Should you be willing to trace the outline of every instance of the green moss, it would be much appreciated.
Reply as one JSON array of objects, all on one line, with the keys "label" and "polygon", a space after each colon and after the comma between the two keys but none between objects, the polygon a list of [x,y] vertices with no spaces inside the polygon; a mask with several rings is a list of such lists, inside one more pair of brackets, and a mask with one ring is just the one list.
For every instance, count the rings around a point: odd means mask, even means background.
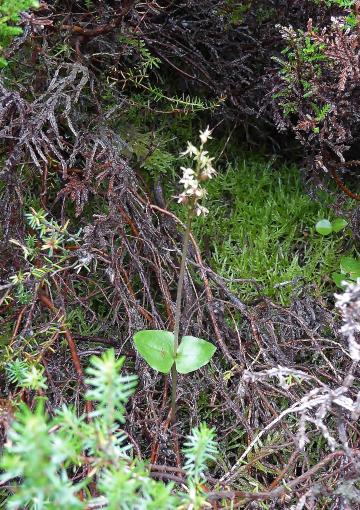
[{"label": "green moss", "polygon": [[[314,226],[319,219],[329,216],[330,197],[324,194],[316,201],[310,199],[303,190],[298,172],[295,167],[272,168],[262,156],[252,156],[229,167],[208,184],[209,195],[207,202],[210,212],[207,218],[197,218],[194,223],[193,230],[211,267],[225,277],[234,278],[256,279],[262,287],[261,293],[280,301],[286,303],[294,292],[306,284],[312,284],[313,291],[335,290],[329,277],[330,273],[338,268],[338,263],[343,243],[343,237],[340,233],[325,238],[316,233]],[[234,283],[230,285],[245,299],[252,299],[259,295],[253,283]],[[294,283],[281,285],[290,280]]]},{"label": "green moss", "polygon": [[224,5],[223,10],[229,17],[231,25],[236,25],[240,24],[244,21],[244,17],[250,9],[252,5],[252,0],[248,0],[243,2],[239,2],[232,0],[227,0]]}]

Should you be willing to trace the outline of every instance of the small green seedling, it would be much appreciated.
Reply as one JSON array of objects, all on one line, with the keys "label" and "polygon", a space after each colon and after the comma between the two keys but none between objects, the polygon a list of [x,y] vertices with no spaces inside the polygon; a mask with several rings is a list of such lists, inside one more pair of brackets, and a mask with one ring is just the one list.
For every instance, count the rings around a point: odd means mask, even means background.
[{"label": "small green seedling", "polygon": [[348,223],[345,219],[341,218],[337,218],[331,222],[330,221],[326,219],[320,220],[320,221],[316,223],[315,228],[318,233],[324,236],[330,235],[332,233],[337,233],[344,229],[348,224]]},{"label": "small green seedling", "polygon": [[176,303],[174,332],[157,330],[145,330],[137,332],[134,336],[135,347],[144,360],[154,369],[167,375],[171,370],[172,380],[171,419],[175,422],[176,412],[176,401],[177,373],[185,374],[195,371],[209,362],[216,350],[213,344],[205,340],[190,336],[183,336],[179,345],[179,337],[182,294],[191,229],[192,220],[194,216],[206,215],[208,211],[204,206],[200,204],[200,200],[205,197],[206,192],[202,185],[204,181],[211,179],[216,172],[212,165],[213,158],[208,156],[208,152],[204,150],[204,145],[211,136],[211,132],[208,128],[200,134],[201,147],[199,149],[189,142],[187,148],[181,155],[193,158],[194,168],[186,167],[181,167],[184,175],[180,181],[185,190],[178,196],[178,202],[187,207],[187,222],[184,237]]},{"label": "small green seedling", "polygon": [[354,281],[356,282],[359,277],[360,279],[360,260],[356,259],[352,257],[342,257],[340,261],[340,273],[336,272],[332,273],[332,278],[336,285],[340,288],[344,288],[343,282]]},{"label": "small green seedling", "polygon": [[139,353],[152,368],[164,374],[168,374],[175,363],[176,369],[178,373],[185,374],[192,372],[207,364],[215,352],[216,348],[213,344],[202,339],[190,336],[184,336],[175,354],[174,351],[174,334],[168,331],[150,330],[145,330],[139,332],[134,335],[134,340],[136,348]]},{"label": "small green seedling", "polygon": [[[342,289],[344,288],[343,282],[356,281],[360,276],[360,261],[352,257],[345,256],[340,259],[340,272],[333,272],[331,276],[335,284]],[[337,218],[331,222],[326,219],[320,220],[315,226],[316,231],[323,236],[327,236],[333,233],[337,233],[344,229],[349,224],[344,218]]]}]

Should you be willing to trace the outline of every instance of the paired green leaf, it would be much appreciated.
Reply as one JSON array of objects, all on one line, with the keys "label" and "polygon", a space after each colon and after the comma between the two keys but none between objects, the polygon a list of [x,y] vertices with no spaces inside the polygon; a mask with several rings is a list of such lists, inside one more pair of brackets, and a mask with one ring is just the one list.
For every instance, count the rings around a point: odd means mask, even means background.
[{"label": "paired green leaf", "polygon": [[184,336],[178,349],[175,361],[177,370],[179,373],[184,374],[194,371],[207,364],[210,360],[216,350],[215,346],[209,342],[192,336]]},{"label": "paired green leaf", "polygon": [[134,341],[136,348],[140,354],[150,366],[152,368],[162,373],[167,374],[169,373],[174,362],[174,336],[172,332],[156,330],[144,330],[136,333],[134,336]]},{"label": "paired green leaf", "polygon": [[139,353],[150,366],[151,368],[168,375],[175,361],[177,372],[184,374],[194,371],[207,364],[216,350],[214,345],[202,339],[190,336],[184,336],[177,351],[176,357],[174,357],[174,336],[172,332],[155,330],[144,330],[134,334],[134,341],[136,348]]},{"label": "paired green leaf", "polygon": [[316,223],[315,228],[318,233],[324,236],[326,236],[334,232],[336,233],[339,232],[346,227],[348,223],[345,219],[341,218],[337,218],[331,222],[330,221],[326,219],[320,220],[320,221]]},{"label": "paired green leaf", "polygon": [[340,265],[341,269],[344,273],[347,273],[351,275],[349,276],[360,276],[360,261],[352,257],[342,257],[340,261]]},{"label": "paired green leaf", "polygon": [[346,275],[341,273],[337,273],[335,272],[333,273],[332,274],[332,279],[335,283],[338,288],[344,289],[344,285],[342,283],[345,279],[346,281]]},{"label": "paired green leaf", "polygon": [[360,278],[360,260],[356,259],[352,257],[342,257],[340,260],[340,267],[341,273],[332,273],[332,279],[338,287],[342,289],[344,288],[343,281],[357,281],[358,278]]},{"label": "paired green leaf", "polygon": [[333,231],[331,223],[329,220],[324,219],[317,222],[317,223],[315,227],[316,231],[320,234],[324,236],[329,235]]},{"label": "paired green leaf", "polygon": [[345,228],[348,224],[348,223],[345,219],[339,218],[337,218],[331,223],[333,232],[338,232]]}]

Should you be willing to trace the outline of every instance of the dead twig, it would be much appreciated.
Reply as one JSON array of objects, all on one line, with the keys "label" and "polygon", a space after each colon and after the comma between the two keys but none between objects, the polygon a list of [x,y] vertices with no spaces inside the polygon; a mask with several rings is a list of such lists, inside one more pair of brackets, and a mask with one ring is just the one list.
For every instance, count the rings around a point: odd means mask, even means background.
[{"label": "dead twig", "polygon": [[[65,324],[64,318],[61,324],[70,349],[71,356],[78,378],[79,383],[81,387],[85,388],[84,375],[74,339],[70,331]],[[58,316],[59,312],[54,305],[51,299],[47,296],[41,291],[39,290],[38,297],[41,303],[52,312]],[[93,409],[93,405],[91,401],[87,400],[85,403],[85,408],[88,418]]]}]

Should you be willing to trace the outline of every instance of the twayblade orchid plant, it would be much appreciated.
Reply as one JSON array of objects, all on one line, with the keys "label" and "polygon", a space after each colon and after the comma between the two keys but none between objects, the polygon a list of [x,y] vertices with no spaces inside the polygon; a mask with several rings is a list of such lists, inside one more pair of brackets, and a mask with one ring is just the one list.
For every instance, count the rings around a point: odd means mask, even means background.
[{"label": "twayblade orchid plant", "polygon": [[196,370],[208,363],[215,352],[216,348],[213,344],[205,340],[190,336],[183,336],[179,346],[179,339],[182,297],[187,256],[188,252],[192,221],[195,216],[206,215],[209,211],[201,202],[206,196],[206,191],[203,184],[217,173],[212,165],[213,159],[203,147],[211,137],[211,131],[208,126],[204,131],[200,131],[200,146],[197,147],[188,141],[186,151],[181,153],[181,157],[189,157],[192,161],[192,166],[182,167],[183,175],[180,181],[184,189],[177,198],[178,202],[184,205],[187,209],[187,219],[183,242],[182,255],[177,292],[174,331],[144,330],[137,332],[134,336],[135,347],[139,353],[151,367],[162,373],[167,374],[171,371],[172,382],[171,417],[174,422],[176,418],[176,403],[177,373],[186,374]]}]

